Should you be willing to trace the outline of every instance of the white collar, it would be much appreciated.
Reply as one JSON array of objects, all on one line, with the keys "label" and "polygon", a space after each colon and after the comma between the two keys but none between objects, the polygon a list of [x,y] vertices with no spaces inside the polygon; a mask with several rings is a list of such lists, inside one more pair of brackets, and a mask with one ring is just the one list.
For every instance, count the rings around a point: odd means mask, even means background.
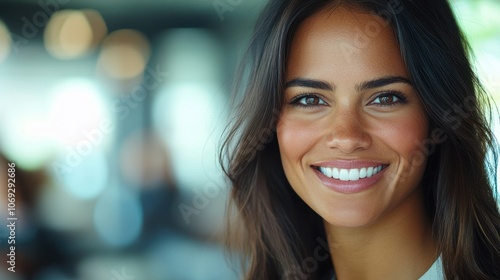
[{"label": "white collar", "polygon": [[443,275],[443,271],[442,266],[441,257],[438,257],[431,267],[423,276],[418,279],[421,280],[440,280],[444,279]]},{"label": "white collar", "polygon": [[[421,277],[417,280],[444,280],[443,273],[441,257],[438,257],[436,260],[426,273]],[[332,280],[336,279],[335,275],[333,275]]]}]

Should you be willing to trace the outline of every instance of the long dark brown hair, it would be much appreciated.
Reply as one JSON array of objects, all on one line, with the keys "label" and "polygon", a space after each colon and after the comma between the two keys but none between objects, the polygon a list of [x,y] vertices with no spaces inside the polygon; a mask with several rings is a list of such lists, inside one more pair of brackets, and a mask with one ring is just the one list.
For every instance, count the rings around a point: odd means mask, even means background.
[{"label": "long dark brown hair", "polygon": [[275,130],[283,102],[285,68],[291,40],[298,25],[306,18],[324,8],[347,5],[375,14],[393,29],[412,82],[420,96],[430,122],[431,131],[441,132],[440,141],[427,145],[425,151],[428,161],[422,182],[429,216],[433,222],[433,232],[441,254],[444,272],[447,279],[500,279],[500,215],[495,198],[496,180],[497,144],[490,128],[493,109],[471,66],[469,46],[459,28],[447,0],[417,1],[395,0],[271,0],[258,19],[252,39],[236,80],[234,91],[238,105],[221,150],[221,162],[232,184],[230,209],[235,210],[228,217],[228,246],[242,255],[245,279],[318,279],[333,269],[329,256],[322,219],[297,196],[286,179],[281,164]]}]

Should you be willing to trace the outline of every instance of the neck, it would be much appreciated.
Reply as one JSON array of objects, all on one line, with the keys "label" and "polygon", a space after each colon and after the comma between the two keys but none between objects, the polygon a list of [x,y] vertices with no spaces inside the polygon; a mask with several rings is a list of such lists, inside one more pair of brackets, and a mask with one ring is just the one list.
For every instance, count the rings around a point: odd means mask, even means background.
[{"label": "neck", "polygon": [[392,210],[376,223],[362,228],[339,228],[325,222],[325,227],[328,238],[330,250],[336,274],[338,280],[351,279],[417,279],[425,273],[437,258],[437,250],[432,236],[431,223],[426,217],[422,193],[418,191],[408,197],[406,201]]}]

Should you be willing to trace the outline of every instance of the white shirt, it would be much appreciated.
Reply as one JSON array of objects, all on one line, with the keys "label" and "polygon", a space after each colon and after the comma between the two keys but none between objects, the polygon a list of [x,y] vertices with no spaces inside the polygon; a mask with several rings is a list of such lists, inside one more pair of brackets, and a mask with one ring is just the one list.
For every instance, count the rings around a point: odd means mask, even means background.
[{"label": "white shirt", "polygon": [[[433,264],[425,274],[417,280],[444,280],[444,279],[441,258],[440,256]],[[332,280],[336,279],[334,275],[332,279]]]},{"label": "white shirt", "polygon": [[441,258],[440,256],[434,263],[431,267],[423,276],[418,279],[420,280],[444,280],[443,273]]}]

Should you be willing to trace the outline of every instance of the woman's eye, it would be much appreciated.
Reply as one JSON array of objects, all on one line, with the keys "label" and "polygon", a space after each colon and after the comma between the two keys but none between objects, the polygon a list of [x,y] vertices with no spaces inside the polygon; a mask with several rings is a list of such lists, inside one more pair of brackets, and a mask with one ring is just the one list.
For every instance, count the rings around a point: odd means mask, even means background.
[{"label": "woman's eye", "polygon": [[401,103],[405,103],[407,99],[403,96],[395,93],[385,93],[375,98],[370,104],[374,104],[382,106],[388,106],[395,105]]},{"label": "woman's eye", "polygon": [[304,106],[320,106],[327,105],[327,103],[319,97],[314,95],[304,95],[306,96],[301,96],[297,97],[292,100],[291,104],[295,105]]}]

